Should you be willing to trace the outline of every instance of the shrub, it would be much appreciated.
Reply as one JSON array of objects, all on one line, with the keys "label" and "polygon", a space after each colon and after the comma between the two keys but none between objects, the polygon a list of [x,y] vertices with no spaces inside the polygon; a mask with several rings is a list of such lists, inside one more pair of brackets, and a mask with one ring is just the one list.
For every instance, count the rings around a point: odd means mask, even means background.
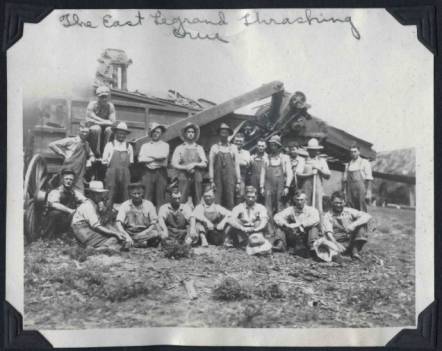
[{"label": "shrub", "polygon": [[213,290],[213,297],[217,300],[231,301],[238,300],[249,297],[247,290],[243,288],[239,282],[235,279],[231,277],[225,277]]}]

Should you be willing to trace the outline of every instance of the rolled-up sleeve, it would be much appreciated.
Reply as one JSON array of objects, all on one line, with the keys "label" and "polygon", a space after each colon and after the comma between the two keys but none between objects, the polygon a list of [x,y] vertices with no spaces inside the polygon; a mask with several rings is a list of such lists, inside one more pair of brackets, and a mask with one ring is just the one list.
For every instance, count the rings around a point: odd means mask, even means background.
[{"label": "rolled-up sleeve", "polygon": [[333,232],[333,222],[331,214],[328,211],[323,217],[322,229],[323,233]]},{"label": "rolled-up sleeve", "polygon": [[181,164],[181,158],[183,146],[182,144],[176,147],[172,155],[171,162],[172,167],[176,167],[176,166]]},{"label": "rolled-up sleeve", "polygon": [[54,203],[60,202],[60,191],[58,189],[54,189],[49,192],[47,200],[50,206],[53,202]]},{"label": "rolled-up sleeve", "polygon": [[146,206],[148,207],[147,209],[150,221],[154,223],[158,221],[158,217],[157,212],[155,206],[151,203],[150,203]]},{"label": "rolled-up sleeve", "polygon": [[279,212],[274,215],[274,219],[275,223],[279,226],[283,226],[287,221],[288,223],[288,219],[292,213],[292,209],[293,208],[289,207]]},{"label": "rolled-up sleeve", "polygon": [[124,224],[126,221],[127,207],[125,203],[123,203],[120,207],[118,211],[117,218],[116,216],[116,221],[118,221]]},{"label": "rolled-up sleeve", "polygon": [[306,212],[305,218],[302,224],[302,225],[306,227],[310,227],[318,224],[320,220],[319,213],[317,209],[311,207],[310,206]]},{"label": "rolled-up sleeve", "polygon": [[364,179],[367,180],[373,180],[372,169],[371,165],[369,161],[364,159],[361,166],[361,171]]},{"label": "rolled-up sleeve", "polygon": [[83,215],[86,220],[93,229],[101,224],[97,212],[93,206],[88,203],[83,209]]},{"label": "rolled-up sleeve", "polygon": [[202,146],[200,145],[198,145],[198,153],[202,163],[203,161],[206,165],[207,167],[208,162],[205,152]]}]

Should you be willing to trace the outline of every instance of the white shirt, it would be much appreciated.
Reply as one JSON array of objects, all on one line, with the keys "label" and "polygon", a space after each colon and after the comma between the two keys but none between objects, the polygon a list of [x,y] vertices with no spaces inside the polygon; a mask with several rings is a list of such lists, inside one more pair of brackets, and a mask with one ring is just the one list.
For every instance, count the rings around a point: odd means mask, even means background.
[{"label": "white shirt", "polygon": [[369,161],[363,158],[359,157],[355,160],[352,160],[348,163],[346,165],[344,175],[344,180],[347,180],[347,175],[348,171],[355,171],[360,170],[362,176],[364,180],[373,180],[372,171],[371,165]]},{"label": "white shirt", "polygon": [[146,159],[152,156],[165,159],[162,161],[154,161],[146,164],[146,167],[153,170],[163,167],[167,167],[169,152],[169,148],[170,150],[169,144],[161,140],[157,141],[150,141],[143,144],[140,150],[138,157],[138,162],[145,162]]},{"label": "white shirt", "polygon": [[102,163],[105,164],[109,164],[113,154],[114,150],[117,151],[128,151],[129,156],[130,160],[130,164],[134,162],[133,150],[132,146],[125,141],[121,142],[115,140],[112,142],[108,142],[105,147],[103,152]]}]

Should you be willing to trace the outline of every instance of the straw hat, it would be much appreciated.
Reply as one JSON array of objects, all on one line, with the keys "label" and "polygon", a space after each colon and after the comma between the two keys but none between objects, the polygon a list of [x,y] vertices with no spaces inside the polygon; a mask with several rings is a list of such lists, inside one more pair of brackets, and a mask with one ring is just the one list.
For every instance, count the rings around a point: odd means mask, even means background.
[{"label": "straw hat", "polygon": [[195,133],[195,138],[191,141],[198,141],[200,136],[200,130],[199,126],[193,123],[190,122],[186,124],[181,130],[180,136],[183,141],[186,141],[187,139],[185,135],[187,129],[192,128],[194,129]]},{"label": "straw hat", "polygon": [[323,149],[323,146],[319,145],[319,143],[318,139],[314,138],[312,138],[308,141],[306,149],[318,150]]},{"label": "straw hat", "polygon": [[96,94],[97,96],[110,95],[110,89],[106,86],[101,86],[96,89]]},{"label": "straw hat", "polygon": [[165,125],[160,124],[156,122],[152,122],[150,126],[150,130],[149,135],[151,135],[154,130],[158,128],[162,129],[162,133],[166,133],[164,132],[168,129],[167,128]]},{"label": "straw hat", "polygon": [[271,252],[272,248],[272,246],[270,242],[266,239],[264,237],[261,233],[255,233],[251,235],[250,235],[248,239],[248,244],[246,248],[246,251],[248,255],[264,254],[269,253]]},{"label": "straw hat", "polygon": [[221,123],[217,130],[219,134],[220,130],[225,129],[229,131],[229,135],[233,135],[233,129],[230,127],[225,123]]},{"label": "straw hat", "polygon": [[268,140],[268,144],[273,143],[278,144],[281,148],[282,146],[281,140],[280,136],[276,135],[274,135]]},{"label": "straw hat", "polygon": [[337,245],[333,242],[323,237],[322,237],[318,239],[313,243],[313,249],[315,250],[317,257],[326,262],[331,262],[334,256],[335,256],[341,252],[341,251]]},{"label": "straw hat", "polygon": [[117,125],[112,127],[112,131],[114,132],[118,131],[125,132],[127,134],[131,133],[130,132],[126,123],[124,122],[119,122]]},{"label": "straw hat", "polygon": [[90,181],[89,186],[89,188],[86,188],[85,191],[87,192],[100,193],[104,193],[109,192],[109,190],[104,188],[103,182],[99,181]]}]

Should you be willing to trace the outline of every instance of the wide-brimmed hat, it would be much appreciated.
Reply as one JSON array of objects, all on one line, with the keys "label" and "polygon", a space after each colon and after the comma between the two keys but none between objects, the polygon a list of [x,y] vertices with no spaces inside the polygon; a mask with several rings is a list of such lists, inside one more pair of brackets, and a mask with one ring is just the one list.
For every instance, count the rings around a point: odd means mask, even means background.
[{"label": "wide-brimmed hat", "polygon": [[318,258],[326,262],[331,262],[334,256],[338,255],[341,251],[339,247],[333,242],[323,237],[322,237],[318,239],[313,243],[313,248],[315,251]]},{"label": "wide-brimmed hat", "polygon": [[229,131],[229,135],[232,135],[233,133],[233,129],[225,123],[221,123],[217,130],[218,134],[220,131],[220,130],[225,129]]},{"label": "wide-brimmed hat", "polygon": [[101,86],[96,89],[96,94],[97,96],[108,95],[110,94],[110,89],[106,86]]},{"label": "wide-brimmed hat", "polygon": [[103,182],[99,181],[90,181],[89,183],[89,187],[85,189],[85,192],[101,193],[105,193],[110,191],[109,190],[104,188]]},{"label": "wide-brimmed hat", "polygon": [[126,132],[124,133],[129,134],[130,132],[126,123],[124,122],[120,122],[114,126],[112,126],[111,130],[115,132],[117,131]]},{"label": "wide-brimmed hat", "polygon": [[308,142],[306,147],[307,149],[318,150],[323,149],[323,146],[319,145],[319,143],[318,139],[314,138],[311,138]]},{"label": "wide-brimmed hat", "polygon": [[130,190],[136,188],[141,188],[145,189],[145,185],[143,183],[139,182],[135,182],[128,184],[128,190]]},{"label": "wide-brimmed hat", "polygon": [[187,129],[192,128],[195,130],[195,138],[191,141],[198,141],[200,136],[200,130],[199,126],[193,123],[189,122],[181,129],[180,136],[183,141],[186,141],[187,139],[185,135]]},{"label": "wide-brimmed hat", "polygon": [[269,144],[271,143],[275,143],[279,145],[281,148],[282,146],[281,140],[280,136],[276,135],[273,135],[268,141],[267,143]]},{"label": "wide-brimmed hat", "polygon": [[156,122],[152,122],[150,125],[150,129],[149,134],[150,136],[154,130],[158,128],[162,129],[162,133],[164,133],[167,129],[168,128],[164,125]]},{"label": "wide-brimmed hat", "polygon": [[251,235],[250,235],[248,239],[248,244],[246,248],[246,251],[248,255],[264,254],[269,253],[271,252],[272,248],[272,246],[270,242],[266,239],[264,237],[261,233],[255,233]]}]

